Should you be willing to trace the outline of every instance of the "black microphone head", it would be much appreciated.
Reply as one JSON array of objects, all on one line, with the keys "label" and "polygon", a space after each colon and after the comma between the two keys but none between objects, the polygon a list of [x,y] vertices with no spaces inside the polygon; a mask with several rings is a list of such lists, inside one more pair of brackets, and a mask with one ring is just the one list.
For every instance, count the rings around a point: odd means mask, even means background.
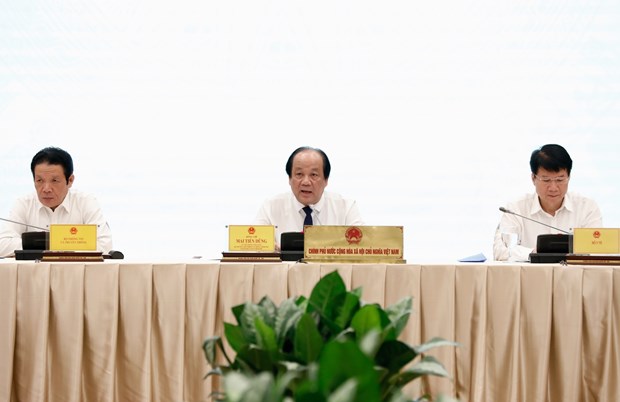
[{"label": "black microphone head", "polygon": [[570,235],[566,234],[542,234],[537,236],[537,242],[536,253],[563,253],[565,254],[569,252]]},{"label": "black microphone head", "polygon": [[124,259],[124,255],[121,251],[115,250],[110,250],[109,254],[111,259]]},{"label": "black microphone head", "polygon": [[22,244],[22,250],[44,250],[48,249],[49,239],[49,232],[41,231],[34,231],[32,232],[24,232],[21,234]]},{"label": "black microphone head", "polygon": [[115,250],[110,250],[107,254],[103,254],[103,258],[106,259],[124,259],[124,255],[122,252]]},{"label": "black microphone head", "polygon": [[499,207],[499,210],[502,212],[509,212],[508,210],[503,207]]}]

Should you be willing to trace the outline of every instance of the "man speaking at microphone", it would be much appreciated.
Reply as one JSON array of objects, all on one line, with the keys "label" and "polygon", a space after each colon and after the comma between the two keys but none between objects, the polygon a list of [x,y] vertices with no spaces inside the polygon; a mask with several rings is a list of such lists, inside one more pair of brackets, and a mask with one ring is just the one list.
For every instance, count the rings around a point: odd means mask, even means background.
[{"label": "man speaking at microphone", "polygon": [[[531,178],[536,193],[526,195],[514,202],[507,205],[497,228],[495,234],[493,251],[495,260],[506,261],[528,261],[530,253],[534,252],[538,236],[544,234],[564,233],[569,232],[574,228],[602,227],[602,217],[597,202],[568,190],[572,166],[572,160],[569,154],[562,146],[555,144],[547,144],[533,151],[530,158]],[[517,244],[507,244],[505,233],[506,227],[517,234]],[[525,219],[516,215],[522,215]]]},{"label": "man speaking at microphone", "polygon": [[292,191],[288,193],[283,193],[264,202],[255,219],[254,223],[258,225],[276,225],[276,245],[279,249],[280,236],[284,232],[302,232],[305,225],[364,225],[355,200],[346,199],[335,193],[325,192],[331,169],[331,164],[325,152],[317,148],[302,146],[292,152],[287,161],[285,169],[289,179],[289,184]]},{"label": "man speaking at microphone", "polygon": [[33,230],[32,228],[49,229],[50,224],[97,224],[97,249],[107,254],[112,248],[112,238],[111,231],[107,222],[96,199],[92,196],[81,192],[70,191],[74,181],[73,166],[73,160],[69,153],[59,148],[53,147],[47,147],[38,152],[32,159],[31,168],[36,192],[18,199],[15,204],[8,218],[11,222],[3,222],[3,227],[0,233],[0,256],[12,255],[14,251],[22,249],[21,233]]}]

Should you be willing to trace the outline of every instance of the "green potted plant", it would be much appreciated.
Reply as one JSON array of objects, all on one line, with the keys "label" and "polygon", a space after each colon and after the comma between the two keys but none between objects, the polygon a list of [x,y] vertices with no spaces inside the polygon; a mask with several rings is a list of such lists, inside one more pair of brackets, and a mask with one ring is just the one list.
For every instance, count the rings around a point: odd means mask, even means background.
[{"label": "green potted plant", "polygon": [[[208,337],[203,344],[205,356],[212,369],[208,375],[224,375],[224,391],[215,395],[216,399],[228,401],[297,401],[301,402],[348,401],[372,402],[377,401],[410,401],[403,395],[402,388],[413,380],[428,375],[449,377],[442,364],[433,357],[423,354],[431,348],[457,344],[440,338],[435,338],[423,344],[411,347],[398,339],[411,314],[411,298],[406,298],[384,309],[378,304],[365,304],[361,298],[361,289],[347,290],[338,272],[334,271],[321,279],[314,287],[308,299],[302,296],[287,299],[277,306],[266,296],[257,303],[247,302],[232,308],[237,324],[224,323],[224,336],[235,354],[232,358],[227,354],[221,336]],[[430,396],[423,396],[415,400],[429,400]]]}]

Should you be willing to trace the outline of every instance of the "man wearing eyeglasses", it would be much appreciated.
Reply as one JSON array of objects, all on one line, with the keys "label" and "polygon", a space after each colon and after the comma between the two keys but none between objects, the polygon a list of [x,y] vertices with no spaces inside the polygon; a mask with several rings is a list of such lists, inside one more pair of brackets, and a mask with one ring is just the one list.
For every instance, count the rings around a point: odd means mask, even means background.
[{"label": "man wearing eyeglasses", "polygon": [[[504,213],[495,233],[493,252],[495,260],[506,261],[527,261],[531,252],[535,251],[538,235],[560,233],[556,228],[569,233],[573,228],[596,227],[602,227],[602,217],[597,202],[573,192],[568,192],[568,188],[572,166],[572,160],[569,154],[562,146],[555,144],[547,144],[533,151],[530,159],[531,177],[536,193],[529,194],[514,202],[507,205],[506,209],[516,214]],[[542,223],[540,224],[520,217],[514,214],[521,215]]]}]

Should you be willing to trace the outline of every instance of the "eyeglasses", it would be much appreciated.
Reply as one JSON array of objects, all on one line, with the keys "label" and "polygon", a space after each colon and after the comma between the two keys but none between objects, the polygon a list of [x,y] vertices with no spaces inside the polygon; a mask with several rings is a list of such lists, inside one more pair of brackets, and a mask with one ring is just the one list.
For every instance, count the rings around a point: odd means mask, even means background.
[{"label": "eyeglasses", "polygon": [[554,183],[559,186],[560,185],[567,183],[570,177],[557,177],[555,178],[541,177],[534,175],[535,178],[546,185],[550,185],[550,184]]}]

